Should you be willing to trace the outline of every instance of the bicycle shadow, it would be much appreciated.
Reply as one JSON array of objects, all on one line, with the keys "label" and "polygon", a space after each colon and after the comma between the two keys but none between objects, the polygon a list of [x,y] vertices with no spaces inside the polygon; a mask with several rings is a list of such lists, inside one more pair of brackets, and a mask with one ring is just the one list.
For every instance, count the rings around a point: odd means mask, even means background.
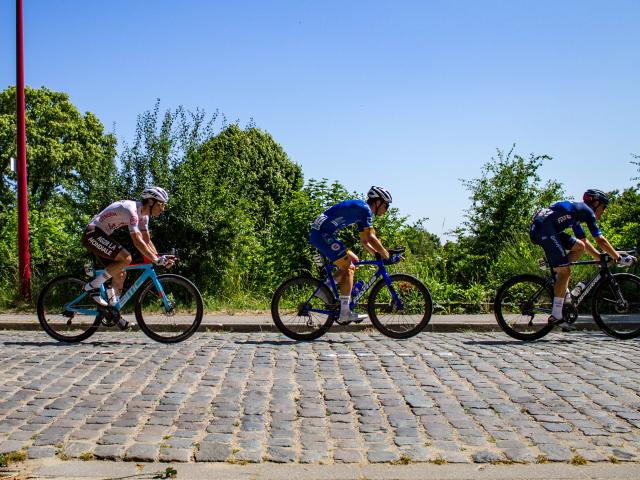
[{"label": "bicycle shadow", "polygon": [[145,343],[137,342],[132,343],[128,342],[110,341],[73,342],[53,341],[6,341],[4,342],[0,342],[0,345],[9,346],[29,346],[42,347],[55,346],[59,347],[82,346],[91,346],[95,347],[114,346],[140,345]]},{"label": "bicycle shadow", "polygon": [[236,340],[232,342],[239,345],[270,345],[274,346],[293,345],[316,344],[342,344],[359,343],[359,340],[349,340],[325,338],[321,338],[314,340],[310,340],[300,341],[286,338],[288,339],[276,340]]},{"label": "bicycle shadow", "polygon": [[502,346],[514,345],[525,346],[532,346],[542,344],[569,344],[580,343],[580,340],[574,339],[540,339],[533,341],[507,340],[472,340],[464,341],[461,343],[468,345]]}]

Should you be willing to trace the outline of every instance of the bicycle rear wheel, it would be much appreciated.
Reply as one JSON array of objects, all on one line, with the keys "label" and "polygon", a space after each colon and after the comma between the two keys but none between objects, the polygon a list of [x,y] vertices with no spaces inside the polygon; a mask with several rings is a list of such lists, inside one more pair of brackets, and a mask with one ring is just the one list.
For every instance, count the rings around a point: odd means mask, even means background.
[{"label": "bicycle rear wheel", "polygon": [[[53,279],[44,286],[37,299],[37,312],[39,322],[46,333],[56,340],[64,342],[79,342],[88,338],[95,333],[101,322],[95,302],[82,290],[86,282],[70,275],[65,275]],[[80,309],[95,312],[91,314],[84,314],[70,310],[68,305],[73,302],[74,309]]]},{"label": "bicycle rear wheel", "polygon": [[498,323],[502,330],[510,336],[519,340],[529,341],[541,338],[552,330],[553,326],[548,324],[548,318],[552,312],[554,294],[551,282],[538,276],[525,274],[514,277],[506,281],[498,290],[494,304],[494,312]]},{"label": "bicycle rear wheel", "polygon": [[634,275],[626,273],[617,273],[610,279],[600,282],[595,291],[592,304],[592,314],[595,321],[603,331],[614,338],[623,339],[630,339],[640,336],[640,278]]},{"label": "bicycle rear wheel", "polygon": [[[164,274],[157,277],[162,287],[162,292],[157,290],[153,282],[149,281],[145,284],[136,298],[135,313],[136,319],[142,331],[153,340],[163,343],[176,343],[187,339],[196,332],[202,321],[204,309],[201,294],[195,285],[187,279],[178,275],[170,274]],[[169,301],[169,308],[165,306],[164,297]]]},{"label": "bicycle rear wheel", "polygon": [[330,289],[314,278],[306,276],[299,276],[287,280],[277,288],[272,299],[271,306],[272,317],[275,325],[284,335],[295,340],[308,341],[316,339],[323,335],[332,325],[338,311],[339,305]]},{"label": "bicycle rear wheel", "polygon": [[[373,287],[368,300],[368,313],[373,324],[380,332],[387,336],[398,339],[404,339],[409,338],[421,332],[430,321],[432,313],[432,299],[427,287],[418,279],[410,275],[404,274],[390,274],[391,286],[388,286],[384,280],[378,281]],[[394,291],[397,298],[394,298]]]}]

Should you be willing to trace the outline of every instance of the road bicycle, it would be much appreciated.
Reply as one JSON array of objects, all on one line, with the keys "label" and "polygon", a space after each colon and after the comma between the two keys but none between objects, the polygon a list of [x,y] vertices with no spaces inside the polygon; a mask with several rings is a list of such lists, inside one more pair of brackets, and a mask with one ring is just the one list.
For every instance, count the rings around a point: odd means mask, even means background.
[{"label": "road bicycle", "polygon": [[[421,332],[430,321],[432,313],[432,300],[428,288],[417,278],[408,274],[396,273],[389,274],[384,266],[399,263],[406,248],[389,249],[390,259],[385,261],[378,254],[375,260],[355,261],[354,266],[370,265],[378,267],[367,283],[357,281],[352,292],[350,306],[353,311],[370,290],[366,304],[367,312],[374,326],[384,335],[399,339],[409,338]],[[351,322],[340,322],[339,317],[340,304],[338,288],[331,271],[338,268],[318,253],[316,257],[325,275],[323,279],[314,278],[310,273],[295,276],[284,281],[275,291],[271,304],[271,311],[273,320],[278,329],[286,336],[295,340],[314,340],[326,333],[334,322],[343,325]]]},{"label": "road bicycle", "polygon": [[[640,277],[629,273],[611,273],[609,263],[612,259],[609,255],[602,253],[599,260],[573,262],[568,265],[599,265],[599,269],[595,276],[585,284],[581,293],[569,302],[565,301],[563,309],[563,323],[572,324],[579,318],[579,306],[591,295],[591,315],[600,329],[610,336],[620,339],[629,339],[640,336]],[[554,325],[547,324],[553,306],[555,273],[549,262],[544,262],[543,268],[549,267],[550,273],[547,277],[530,274],[518,275],[508,280],[498,289],[494,304],[494,311],[498,323],[505,333],[519,340],[535,340],[543,337],[553,329]],[[629,254],[636,253],[634,248]]]},{"label": "road bicycle", "polygon": [[[118,325],[123,309],[129,300],[135,296],[134,312],[137,324],[143,332],[153,340],[164,343],[173,343],[180,342],[190,337],[198,328],[202,320],[204,310],[202,297],[197,287],[189,280],[177,274],[156,274],[153,263],[146,262],[127,266],[125,272],[140,271],[140,275],[127,291],[123,293],[116,305],[104,307],[97,305],[85,291],[84,286],[88,280],[84,280],[74,275],[63,275],[50,280],[41,291],[37,301],[38,320],[45,332],[58,341],[71,342],[80,342],[90,337],[101,327],[112,327]],[[105,288],[103,284],[100,289],[103,299],[107,299]],[[93,268],[89,265],[87,275],[91,277]],[[104,270],[97,270],[95,274],[100,274]]]}]

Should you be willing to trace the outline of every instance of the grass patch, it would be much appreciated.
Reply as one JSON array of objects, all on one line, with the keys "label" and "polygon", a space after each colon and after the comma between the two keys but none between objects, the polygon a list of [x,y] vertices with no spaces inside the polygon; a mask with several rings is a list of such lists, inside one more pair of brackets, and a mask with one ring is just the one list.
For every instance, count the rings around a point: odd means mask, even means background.
[{"label": "grass patch", "polygon": [[444,465],[448,463],[445,459],[441,457],[438,457],[434,459],[429,462],[438,465]]},{"label": "grass patch", "polygon": [[83,452],[78,458],[83,461],[90,461],[95,459],[95,457],[93,453],[89,452]]},{"label": "grass patch", "polygon": [[582,456],[580,455],[576,455],[571,459],[570,463],[574,465],[585,465],[587,464],[587,460]]},{"label": "grass patch", "polygon": [[226,461],[226,463],[230,464],[239,465],[247,465],[249,462],[246,460],[237,459],[235,456],[230,456]]},{"label": "grass patch", "polygon": [[25,451],[13,451],[5,454],[0,454],[0,467],[5,467],[13,463],[21,462],[25,461],[27,456]]},{"label": "grass patch", "polygon": [[608,461],[613,464],[617,464],[620,463],[620,460],[614,456],[612,455],[613,456],[609,456]]},{"label": "grass patch", "polygon": [[538,457],[536,459],[536,463],[540,464],[544,464],[548,463],[548,458],[544,455],[538,455]]},{"label": "grass patch", "polygon": [[62,450],[57,450],[56,453],[56,457],[61,460],[64,461],[70,460],[70,457]]},{"label": "grass patch", "polygon": [[402,454],[399,459],[388,462],[392,465],[407,465],[412,463],[412,462],[411,458],[406,455]]},{"label": "grass patch", "polygon": [[177,474],[177,470],[175,469],[171,466],[169,466],[163,471],[157,474],[152,478],[157,479],[164,479],[175,478]]}]

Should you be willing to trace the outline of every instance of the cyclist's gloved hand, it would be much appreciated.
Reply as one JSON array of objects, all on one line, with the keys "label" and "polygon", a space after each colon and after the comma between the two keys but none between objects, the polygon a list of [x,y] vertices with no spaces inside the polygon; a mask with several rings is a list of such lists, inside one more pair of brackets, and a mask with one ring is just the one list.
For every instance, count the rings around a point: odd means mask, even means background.
[{"label": "cyclist's gloved hand", "polygon": [[636,257],[635,257],[631,255],[623,255],[625,254],[621,255],[620,256],[617,262],[619,266],[625,267],[629,267],[633,265],[636,261]]},{"label": "cyclist's gloved hand", "polygon": [[173,263],[173,257],[168,255],[163,255],[158,257],[156,261],[156,265],[163,266],[171,266]]}]

